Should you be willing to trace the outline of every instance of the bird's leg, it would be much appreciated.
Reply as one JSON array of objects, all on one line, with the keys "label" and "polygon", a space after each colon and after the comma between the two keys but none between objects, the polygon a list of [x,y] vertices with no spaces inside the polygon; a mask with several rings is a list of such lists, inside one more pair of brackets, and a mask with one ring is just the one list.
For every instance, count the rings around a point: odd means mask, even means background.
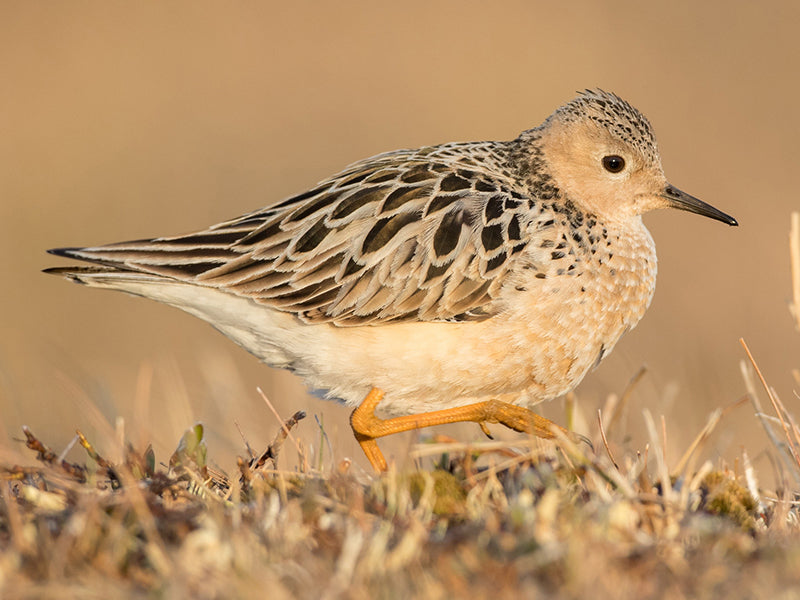
[{"label": "bird's leg", "polygon": [[382,420],[373,413],[383,397],[383,392],[377,388],[373,388],[361,404],[351,413],[350,423],[356,438],[374,469],[378,472],[387,470],[387,464],[375,440],[386,435],[432,426],[460,422],[476,422],[485,430],[485,423],[500,423],[516,431],[529,433],[541,438],[555,438],[554,430],[558,430],[568,436],[570,435],[565,429],[526,408],[496,400],[491,400],[454,408]]}]

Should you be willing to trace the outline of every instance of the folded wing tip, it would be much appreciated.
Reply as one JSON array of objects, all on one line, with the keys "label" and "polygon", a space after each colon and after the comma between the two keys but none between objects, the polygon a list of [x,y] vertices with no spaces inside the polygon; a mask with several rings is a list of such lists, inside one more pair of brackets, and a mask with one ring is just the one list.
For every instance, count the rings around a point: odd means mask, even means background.
[{"label": "folded wing tip", "polygon": [[65,247],[61,248],[57,248],[47,249],[46,252],[53,255],[71,258],[76,258],[76,254],[84,248],[78,247]]}]

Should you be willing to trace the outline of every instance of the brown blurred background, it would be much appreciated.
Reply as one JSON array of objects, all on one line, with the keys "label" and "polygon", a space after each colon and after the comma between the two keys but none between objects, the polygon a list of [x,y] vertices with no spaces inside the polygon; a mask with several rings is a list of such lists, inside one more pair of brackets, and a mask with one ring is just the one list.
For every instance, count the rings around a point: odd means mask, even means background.
[{"label": "brown blurred background", "polygon": [[[0,5],[0,248],[3,257],[0,302],[0,443],[7,448],[25,423],[60,449],[78,427],[101,441],[122,416],[130,438],[154,441],[159,460],[166,460],[182,431],[196,419],[207,425],[211,455],[227,469],[241,449],[235,422],[257,448],[270,441],[278,425],[255,390],[260,385],[284,417],[300,407],[324,420],[336,457],[361,457],[349,433],[345,408],[309,397],[295,376],[265,367],[199,320],[154,302],[75,286],[39,271],[64,262],[43,252],[52,247],[95,244],[196,230],[299,192],[350,162],[386,150],[459,140],[507,139],[539,123],[577,90],[597,86],[616,92],[645,112],[657,131],[666,173],[673,184],[738,217],[738,230],[685,213],[665,212],[645,217],[659,249],[659,288],[645,320],[578,389],[580,405],[590,419],[609,392],[620,392],[643,363],[650,370],[633,395],[624,433],[645,440],[641,408],[665,415],[673,457],[698,432],[711,410],[743,396],[738,337],[745,338],[784,402],[800,414],[790,369],[800,367],[800,340],[787,311],[790,289],[787,238],[790,211],[800,207],[797,189],[800,73],[800,3],[674,2],[662,4],[617,0],[610,2],[361,2],[305,3],[264,2],[54,3],[4,2]],[[747,406],[725,419],[706,456],[734,458],[744,445],[753,457],[768,444]],[[407,434],[382,445],[401,459],[412,438]],[[476,426],[441,429],[468,441],[482,439]],[[311,417],[297,432],[316,446],[318,430]],[[563,403],[553,402],[544,413],[563,421]]]}]

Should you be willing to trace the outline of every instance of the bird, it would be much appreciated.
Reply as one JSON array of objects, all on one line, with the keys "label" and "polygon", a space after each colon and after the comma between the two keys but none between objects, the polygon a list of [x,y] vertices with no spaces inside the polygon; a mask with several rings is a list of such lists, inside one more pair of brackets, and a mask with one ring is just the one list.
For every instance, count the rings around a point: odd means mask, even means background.
[{"label": "bird", "polygon": [[116,290],[162,302],[201,318],[268,365],[297,373],[313,391],[353,408],[350,426],[376,472],[388,467],[375,439],[386,435],[439,424],[463,421],[498,424],[543,437],[553,437],[560,427],[531,410],[534,405],[567,394],[612,351],[619,339],[641,320],[655,292],[657,261],[654,241],[642,221],[644,212],[671,207],[737,226],[736,219],[667,183],[651,124],[641,112],[614,93],[589,88],[555,110],[544,122],[509,141],[459,142],[386,152],[354,163],[300,194],[194,233],[88,247],[55,248],[47,252],[92,264],[51,268],[46,271],[92,287]]}]

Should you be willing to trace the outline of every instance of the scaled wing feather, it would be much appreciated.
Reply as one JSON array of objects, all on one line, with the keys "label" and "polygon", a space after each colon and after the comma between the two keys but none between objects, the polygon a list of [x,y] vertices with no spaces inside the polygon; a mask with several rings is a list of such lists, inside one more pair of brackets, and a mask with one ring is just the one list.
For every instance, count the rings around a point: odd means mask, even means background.
[{"label": "scaled wing feather", "polygon": [[[124,270],[151,273],[199,285],[216,287],[283,311],[291,312],[307,322],[330,322],[344,326],[412,320],[435,321],[485,319],[494,312],[492,304],[519,250],[529,242],[527,230],[521,226],[522,210],[515,210],[525,199],[507,178],[499,179],[474,161],[457,161],[453,156],[464,156],[462,143],[392,152],[356,163],[305,193],[290,198],[278,204],[188,235],[69,250],[66,255]],[[494,143],[472,144],[491,157]]]}]

